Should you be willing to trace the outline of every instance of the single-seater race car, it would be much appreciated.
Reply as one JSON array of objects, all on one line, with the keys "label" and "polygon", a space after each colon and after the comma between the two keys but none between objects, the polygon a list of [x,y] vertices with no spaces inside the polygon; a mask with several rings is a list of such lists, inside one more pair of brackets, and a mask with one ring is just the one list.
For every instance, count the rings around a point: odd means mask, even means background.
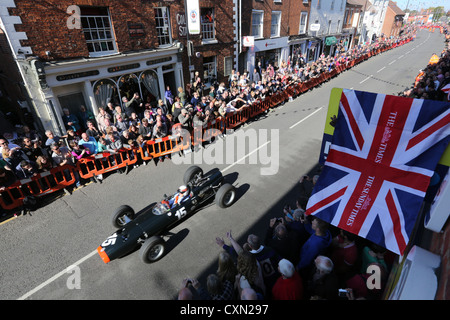
[{"label": "single-seater race car", "polygon": [[138,248],[141,259],[146,263],[151,263],[161,259],[165,252],[165,241],[162,236],[175,225],[191,216],[197,210],[214,198],[217,205],[222,208],[226,208],[232,205],[236,199],[236,190],[234,186],[228,183],[224,183],[224,177],[218,169],[205,175],[199,166],[191,166],[184,174],[184,185],[174,194],[169,196],[165,195],[163,200],[136,215],[133,209],[127,205],[120,206],[113,215],[112,223],[118,230],[106,239],[97,249],[100,256],[105,263],[124,256],[130,253]]}]

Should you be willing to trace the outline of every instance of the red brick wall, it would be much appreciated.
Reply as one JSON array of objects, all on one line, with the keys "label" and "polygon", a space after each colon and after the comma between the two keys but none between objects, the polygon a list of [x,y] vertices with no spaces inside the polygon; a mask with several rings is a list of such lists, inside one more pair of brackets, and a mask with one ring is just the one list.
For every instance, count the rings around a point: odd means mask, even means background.
[{"label": "red brick wall", "polygon": [[[159,47],[155,31],[154,7],[161,6],[170,6],[172,40],[179,40],[186,45],[186,39],[178,39],[178,33],[176,17],[177,12],[184,12],[184,0],[163,1],[145,0],[15,0],[16,8],[9,8],[9,14],[13,16],[21,16],[22,24],[15,26],[16,31],[26,32],[28,39],[21,42],[22,46],[31,46],[34,55],[45,61],[70,59],[89,56],[85,38],[81,29],[69,29],[66,22],[72,16],[66,12],[69,5],[108,7],[115,37],[118,52],[136,51]],[[223,79],[223,61],[225,56],[233,55],[234,34],[233,19],[233,0],[200,0],[200,7],[214,7],[216,19],[216,34],[217,44],[202,45],[200,36],[190,36],[190,40],[194,42],[196,52],[203,53],[200,58],[193,57],[191,63],[202,73],[203,57],[217,55],[217,68],[219,81]],[[131,38],[128,29],[128,22],[139,23],[143,25],[146,37],[138,38]],[[189,75],[186,51],[183,55],[184,74]],[[47,51],[51,52],[50,56],[45,55]]]},{"label": "red brick wall", "polygon": [[[202,40],[201,35],[189,35],[189,40],[193,42],[194,46],[194,51],[200,53],[200,57],[195,56],[191,57],[191,63],[195,68],[196,71],[200,71],[200,76],[203,77],[203,58],[214,56],[216,56],[217,68],[217,79],[219,82],[228,80],[228,76],[224,74],[224,58],[230,56],[234,56],[234,37],[233,14],[233,0],[223,0],[219,1],[207,0],[200,0],[199,2],[200,8],[214,8],[214,13],[216,21],[215,26],[216,37],[217,43],[202,45]],[[183,55],[183,64],[185,67],[185,82],[188,82],[189,78],[189,74],[187,69],[188,63],[188,59],[186,55]],[[183,39],[178,39],[186,46],[186,40],[184,37]],[[176,20],[172,23],[176,24]]]},{"label": "red brick wall", "polygon": [[[81,29],[68,29],[67,20],[72,16],[65,12],[70,5],[108,7],[109,9],[118,48],[118,52],[146,49],[157,46],[157,40],[154,32],[155,28],[153,4],[149,1],[131,0],[49,0],[45,1],[39,0],[15,0],[16,8],[9,8],[10,15],[21,16],[22,25],[16,25],[16,31],[26,32],[29,40],[22,41],[22,45],[31,47],[34,54],[44,60],[54,60],[89,56],[84,36]],[[137,40],[129,37],[127,21],[140,23],[144,25],[146,36]],[[47,58],[46,51],[51,51],[51,56]],[[174,1],[173,6],[179,4]]]},{"label": "red brick wall", "polygon": [[303,10],[309,13],[311,0],[308,4],[303,4],[303,1],[299,0],[284,0],[280,3],[269,0],[260,1],[250,0],[247,1],[243,0],[242,3],[243,7],[242,14],[242,35],[250,34],[251,30],[251,18],[252,9],[257,10],[264,10],[264,25],[263,34],[264,38],[270,38],[271,34],[271,11],[282,11],[281,18],[280,37],[292,35],[297,35],[299,31],[300,18],[300,14]]}]

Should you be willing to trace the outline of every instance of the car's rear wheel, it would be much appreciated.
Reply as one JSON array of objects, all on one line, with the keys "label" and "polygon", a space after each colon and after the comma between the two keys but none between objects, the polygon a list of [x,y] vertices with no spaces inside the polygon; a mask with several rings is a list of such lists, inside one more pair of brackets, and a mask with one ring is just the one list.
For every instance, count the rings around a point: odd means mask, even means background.
[{"label": "car's rear wheel", "polygon": [[183,179],[184,184],[186,185],[191,182],[196,180],[197,179],[202,177],[203,175],[203,171],[200,167],[196,166],[192,166],[188,168],[185,173]]},{"label": "car's rear wheel", "polygon": [[133,209],[130,206],[126,205],[122,205],[116,210],[113,216],[112,223],[115,228],[122,228],[126,224],[131,221],[135,218],[135,213]]},{"label": "car's rear wheel", "polygon": [[144,263],[151,263],[155,262],[160,259],[161,259],[165,252],[165,242],[162,238],[157,236],[154,236],[146,240],[140,249],[140,254],[141,258]]},{"label": "car's rear wheel", "polygon": [[232,205],[234,202],[236,198],[236,190],[234,186],[228,183],[226,183],[221,186],[217,192],[215,200],[217,205],[222,208],[226,208]]}]

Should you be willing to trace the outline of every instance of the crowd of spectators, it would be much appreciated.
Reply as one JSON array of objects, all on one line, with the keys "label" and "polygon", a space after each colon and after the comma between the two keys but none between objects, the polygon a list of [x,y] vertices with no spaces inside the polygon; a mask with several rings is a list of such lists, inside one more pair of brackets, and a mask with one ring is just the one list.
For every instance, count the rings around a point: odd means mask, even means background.
[{"label": "crowd of spectators", "polygon": [[444,101],[449,101],[449,93],[442,90],[448,85],[450,84],[450,33],[447,26],[442,26],[445,37],[445,47],[440,54],[434,54],[428,65],[422,70],[416,78],[413,85],[402,92],[400,95],[407,97],[413,98]]},{"label": "crowd of spectators", "polygon": [[[382,40],[369,44],[356,46],[348,51],[337,54],[333,57],[322,55],[315,61],[306,63],[302,53],[292,57],[286,62],[282,60],[279,66],[275,66],[270,63],[263,67],[260,62],[253,71],[241,74],[234,69],[227,82],[215,83],[207,88],[197,71],[192,83],[173,92],[167,86],[164,98],[152,104],[140,97],[138,93],[134,93],[132,97],[123,97],[121,105],[115,105],[111,102],[100,108],[96,116],[84,106],[80,106],[77,114],[72,114],[69,109],[64,107],[62,117],[66,131],[65,136],[58,136],[48,129],[43,135],[24,126],[17,132],[0,137],[0,186],[2,190],[18,179],[30,178],[53,167],[76,164],[80,159],[103,151],[116,152],[122,148],[140,147],[148,140],[152,140],[170,135],[181,128],[191,132],[194,127],[204,125],[229,113],[235,113],[259,100],[263,100],[278,92],[285,90],[287,86],[309,80],[363,55],[371,50],[390,45],[410,37],[414,30],[408,30],[401,37]],[[76,188],[85,182],[76,174]],[[92,177],[92,182],[102,182],[103,175]],[[6,169],[8,178],[2,178]],[[170,156],[157,159],[163,161]]]},{"label": "crowd of spectators", "polygon": [[[299,181],[298,197],[293,210],[288,204],[279,215],[269,220],[266,231],[258,235],[249,233],[245,242],[241,244],[233,237],[231,231],[227,233],[226,238],[217,237],[216,242],[221,249],[218,254],[217,271],[207,276],[205,286],[196,279],[185,278],[177,295],[179,300],[314,300],[365,299],[372,300],[381,298],[396,255],[364,239],[333,226],[316,217],[305,215],[306,205],[316,177],[303,176]],[[378,279],[373,278],[376,269]]]},{"label": "crowd of spectators", "polygon": [[412,98],[445,101],[449,101],[449,93],[442,90],[450,84],[450,31],[448,30],[448,26],[444,25],[442,27],[445,38],[445,46],[440,54],[434,54],[431,58],[429,63],[417,76],[413,85],[405,90],[399,95]]},{"label": "crowd of spectators", "polygon": [[[0,140],[0,192],[19,179],[30,178],[57,166],[74,165],[82,158],[104,151],[115,152],[122,148],[139,147],[148,140],[164,137],[173,133],[179,127],[191,131],[194,126],[203,125],[228,113],[238,112],[258,100],[262,100],[294,83],[305,82],[381,46],[387,46],[412,35],[406,33],[400,38],[356,47],[333,57],[320,56],[318,60],[306,64],[301,56],[283,62],[276,68],[270,64],[264,67],[259,64],[253,71],[241,74],[234,70],[227,82],[218,83],[206,89],[197,73],[194,82],[174,92],[167,88],[165,97],[153,105],[146,103],[136,92],[130,99],[123,97],[122,105],[106,104],[95,117],[82,106],[78,115],[71,114],[70,110],[65,108],[63,119],[68,134],[59,137],[49,130],[42,135],[23,126],[17,136],[3,136]],[[219,236],[216,241],[220,248],[217,272],[208,275],[205,286],[196,279],[184,279],[177,299],[249,300],[354,299],[380,299],[392,262],[392,257],[389,252],[360,238],[331,226],[316,217],[305,217],[306,204],[316,178],[303,177],[299,182],[299,194],[293,210],[287,205],[280,216],[269,220],[266,232],[259,235],[249,234],[245,243],[239,244],[229,231],[225,240]],[[427,67],[426,76],[417,86],[422,98],[430,88],[438,88],[449,81],[449,54],[447,49],[437,65]],[[380,287],[370,290],[366,282],[371,275],[368,266],[375,266],[381,270]],[[96,176],[91,180],[101,182],[104,177]],[[76,186],[80,186],[83,182],[77,175]],[[344,289],[344,297],[340,297],[339,289]]]},{"label": "crowd of spectators", "polygon": [[[206,284],[202,284],[196,279],[185,278],[182,282],[177,299],[184,300],[200,299],[205,300],[294,300],[317,299],[331,300],[346,299],[353,300],[382,298],[388,275],[391,270],[396,255],[389,251],[367,240],[333,226],[314,216],[305,216],[306,205],[318,176],[313,177],[303,176],[299,181],[298,197],[294,209],[289,206],[285,207],[280,217],[270,219],[266,232],[259,235],[249,234],[245,242],[240,245],[233,237],[230,230],[227,234],[228,245],[222,237],[217,237],[216,241],[220,248],[216,272],[208,275],[206,279]],[[447,44],[438,62],[427,66],[423,75],[407,95],[416,98],[450,101],[448,93],[436,92],[450,83],[450,35],[444,27]],[[305,68],[298,68],[297,76],[301,75],[301,81],[308,80],[302,76],[314,71],[330,71],[340,60],[325,58]],[[375,270],[378,278],[374,278]],[[365,54],[363,49],[359,54]],[[377,285],[372,281],[379,281]]]}]

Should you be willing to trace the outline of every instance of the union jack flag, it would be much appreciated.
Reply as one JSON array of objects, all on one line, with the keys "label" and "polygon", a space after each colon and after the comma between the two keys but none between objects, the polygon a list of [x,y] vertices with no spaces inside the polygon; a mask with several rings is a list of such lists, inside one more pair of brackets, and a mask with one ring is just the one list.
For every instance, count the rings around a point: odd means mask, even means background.
[{"label": "union jack flag", "polygon": [[445,91],[443,92],[447,93],[447,100],[450,101],[450,84],[448,84],[440,90]]},{"label": "union jack flag", "polygon": [[367,239],[398,254],[403,254],[413,229],[432,175],[441,156],[450,140],[450,103],[436,101],[415,99],[344,89],[340,99],[339,110],[332,142],[323,170],[308,202],[306,214],[311,214],[336,226]]}]

